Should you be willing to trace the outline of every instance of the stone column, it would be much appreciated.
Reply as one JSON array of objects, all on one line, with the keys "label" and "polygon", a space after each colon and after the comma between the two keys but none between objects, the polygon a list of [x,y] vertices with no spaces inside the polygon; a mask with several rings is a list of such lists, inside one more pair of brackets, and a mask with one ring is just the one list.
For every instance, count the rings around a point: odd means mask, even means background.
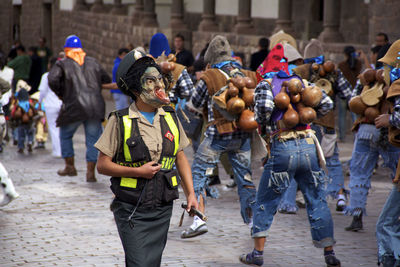
[{"label": "stone column", "polygon": [[235,26],[235,32],[239,34],[253,34],[255,33],[255,29],[253,25],[252,26],[251,11],[251,0],[239,0],[239,10],[237,19],[237,23]]},{"label": "stone column", "polygon": [[183,19],[184,11],[184,5],[183,0],[173,0],[172,2],[171,13],[171,17],[170,24],[171,28],[179,30],[188,30],[188,26],[184,23]]},{"label": "stone column", "polygon": [[157,16],[155,12],[155,0],[147,0],[145,1],[144,2],[144,6],[143,10],[142,15],[141,25],[147,27],[158,27]]},{"label": "stone column", "polygon": [[95,0],[90,10],[92,12],[101,13],[105,13],[106,11],[105,6],[104,8],[103,0]]},{"label": "stone column", "polygon": [[134,11],[132,15],[133,19],[133,25],[141,25],[141,20],[144,7],[143,2],[143,0],[136,0],[135,5]]},{"label": "stone column", "polygon": [[276,21],[276,26],[273,32],[275,33],[281,30],[292,35],[294,34],[294,32],[292,26],[292,0],[279,0],[278,13],[278,17]]},{"label": "stone column", "polygon": [[84,0],[76,0],[75,7],[74,5],[74,10],[79,11],[86,11],[88,10],[88,6],[86,5],[86,1]]},{"label": "stone column", "polygon": [[340,21],[340,1],[336,0],[324,0],[323,21],[323,30],[319,36],[319,40],[323,42],[332,42],[336,43],[339,42],[343,42],[343,37],[339,31]]},{"label": "stone column", "polygon": [[114,0],[114,4],[113,8],[112,8],[110,13],[112,14],[119,15],[124,15],[128,12],[125,11],[128,9],[124,8],[124,7],[121,2],[123,1],[121,0]]},{"label": "stone column", "polygon": [[219,30],[218,26],[215,21],[215,0],[203,0],[203,10],[202,19],[199,25],[199,31],[217,31]]}]

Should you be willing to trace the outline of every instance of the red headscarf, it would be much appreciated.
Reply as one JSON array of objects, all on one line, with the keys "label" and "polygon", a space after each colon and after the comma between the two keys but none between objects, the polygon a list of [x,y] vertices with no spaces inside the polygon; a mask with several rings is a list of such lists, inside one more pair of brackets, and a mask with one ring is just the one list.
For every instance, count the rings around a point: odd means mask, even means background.
[{"label": "red headscarf", "polygon": [[[284,55],[284,50],[282,44],[278,43],[279,44],[275,45],[269,53],[267,57],[263,62],[258,68],[256,72],[257,79],[257,83],[264,79],[267,73],[276,73],[280,71],[283,71],[289,75],[288,64],[287,59]],[[282,59],[284,59],[284,62],[282,62]]]}]

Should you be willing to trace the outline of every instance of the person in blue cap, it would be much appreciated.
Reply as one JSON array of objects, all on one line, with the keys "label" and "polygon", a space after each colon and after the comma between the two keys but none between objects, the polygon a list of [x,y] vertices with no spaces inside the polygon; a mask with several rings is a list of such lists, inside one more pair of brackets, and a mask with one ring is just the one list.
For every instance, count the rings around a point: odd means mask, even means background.
[{"label": "person in blue cap", "polygon": [[76,176],[77,172],[74,163],[73,135],[82,123],[84,127],[86,140],[86,153],[87,169],[86,178],[87,182],[96,182],[95,173],[95,168],[98,153],[94,146],[94,144],[100,136],[102,132],[102,123],[105,113],[105,103],[100,90],[111,83],[111,79],[107,73],[99,63],[94,58],[87,56],[82,47],[81,40],[75,35],[71,35],[66,38],[64,49],[66,57],[56,62],[50,71],[48,77],[48,82],[51,89],[63,102],[59,115],[56,122],[58,127],[60,127],[60,136],[62,155],[65,161],[65,168],[56,172],[61,176]]}]

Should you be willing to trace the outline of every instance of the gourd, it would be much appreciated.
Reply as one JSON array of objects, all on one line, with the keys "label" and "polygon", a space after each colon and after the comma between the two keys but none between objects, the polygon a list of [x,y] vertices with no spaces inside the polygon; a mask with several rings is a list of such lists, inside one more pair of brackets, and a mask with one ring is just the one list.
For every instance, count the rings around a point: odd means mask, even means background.
[{"label": "gourd", "polygon": [[312,122],[316,119],[317,115],[314,109],[313,108],[304,106],[304,104],[300,103],[299,102],[296,106],[298,111],[299,117],[300,122],[304,124],[308,124]]},{"label": "gourd", "polygon": [[365,111],[368,107],[363,101],[362,101],[360,96],[356,96],[352,98],[351,99],[349,102],[349,107],[350,111],[351,111],[359,115],[363,115]]},{"label": "gourd", "polygon": [[243,87],[242,90],[242,98],[248,108],[254,104],[254,99],[255,89],[249,89],[245,87]]},{"label": "gourd", "polygon": [[287,109],[288,105],[290,104],[290,100],[289,96],[286,92],[286,88],[288,88],[283,84],[282,83],[281,91],[275,96],[274,101],[275,104],[278,109],[283,109],[281,110]]},{"label": "gourd", "polygon": [[254,112],[248,109],[245,109],[241,114],[239,120],[239,128],[245,131],[250,132],[256,129],[257,129],[258,125],[254,117]]},{"label": "gourd", "polygon": [[314,87],[308,86],[303,90],[301,94],[302,102],[305,105],[311,107],[316,107],[321,101],[323,95],[321,90],[319,87],[315,86]]},{"label": "gourd", "polygon": [[376,118],[380,115],[380,111],[375,107],[368,107],[365,111],[365,116],[369,122],[373,123]]},{"label": "gourd", "polygon": [[283,117],[283,122],[285,126],[285,127],[290,129],[296,126],[299,122],[299,116],[297,112],[294,109],[290,103],[287,110],[284,114]]},{"label": "gourd", "polygon": [[245,107],[245,103],[241,98],[237,97],[230,98],[226,105],[227,107],[227,111],[232,114],[239,114],[243,111]]}]

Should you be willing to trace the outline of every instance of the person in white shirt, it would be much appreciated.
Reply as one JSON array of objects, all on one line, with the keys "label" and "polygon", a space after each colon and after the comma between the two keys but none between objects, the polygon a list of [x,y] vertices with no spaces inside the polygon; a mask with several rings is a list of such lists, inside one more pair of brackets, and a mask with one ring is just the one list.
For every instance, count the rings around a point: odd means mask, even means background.
[{"label": "person in white shirt", "polygon": [[[56,125],[56,120],[58,116],[62,103],[62,102],[55,94],[50,88],[48,84],[48,71],[42,75],[42,76],[39,88],[40,93],[39,102],[44,104],[47,121],[50,135],[52,143],[52,155],[55,157],[61,157],[61,149],[59,133],[59,129]],[[50,59],[48,69],[50,70],[57,60],[57,58]]]}]

